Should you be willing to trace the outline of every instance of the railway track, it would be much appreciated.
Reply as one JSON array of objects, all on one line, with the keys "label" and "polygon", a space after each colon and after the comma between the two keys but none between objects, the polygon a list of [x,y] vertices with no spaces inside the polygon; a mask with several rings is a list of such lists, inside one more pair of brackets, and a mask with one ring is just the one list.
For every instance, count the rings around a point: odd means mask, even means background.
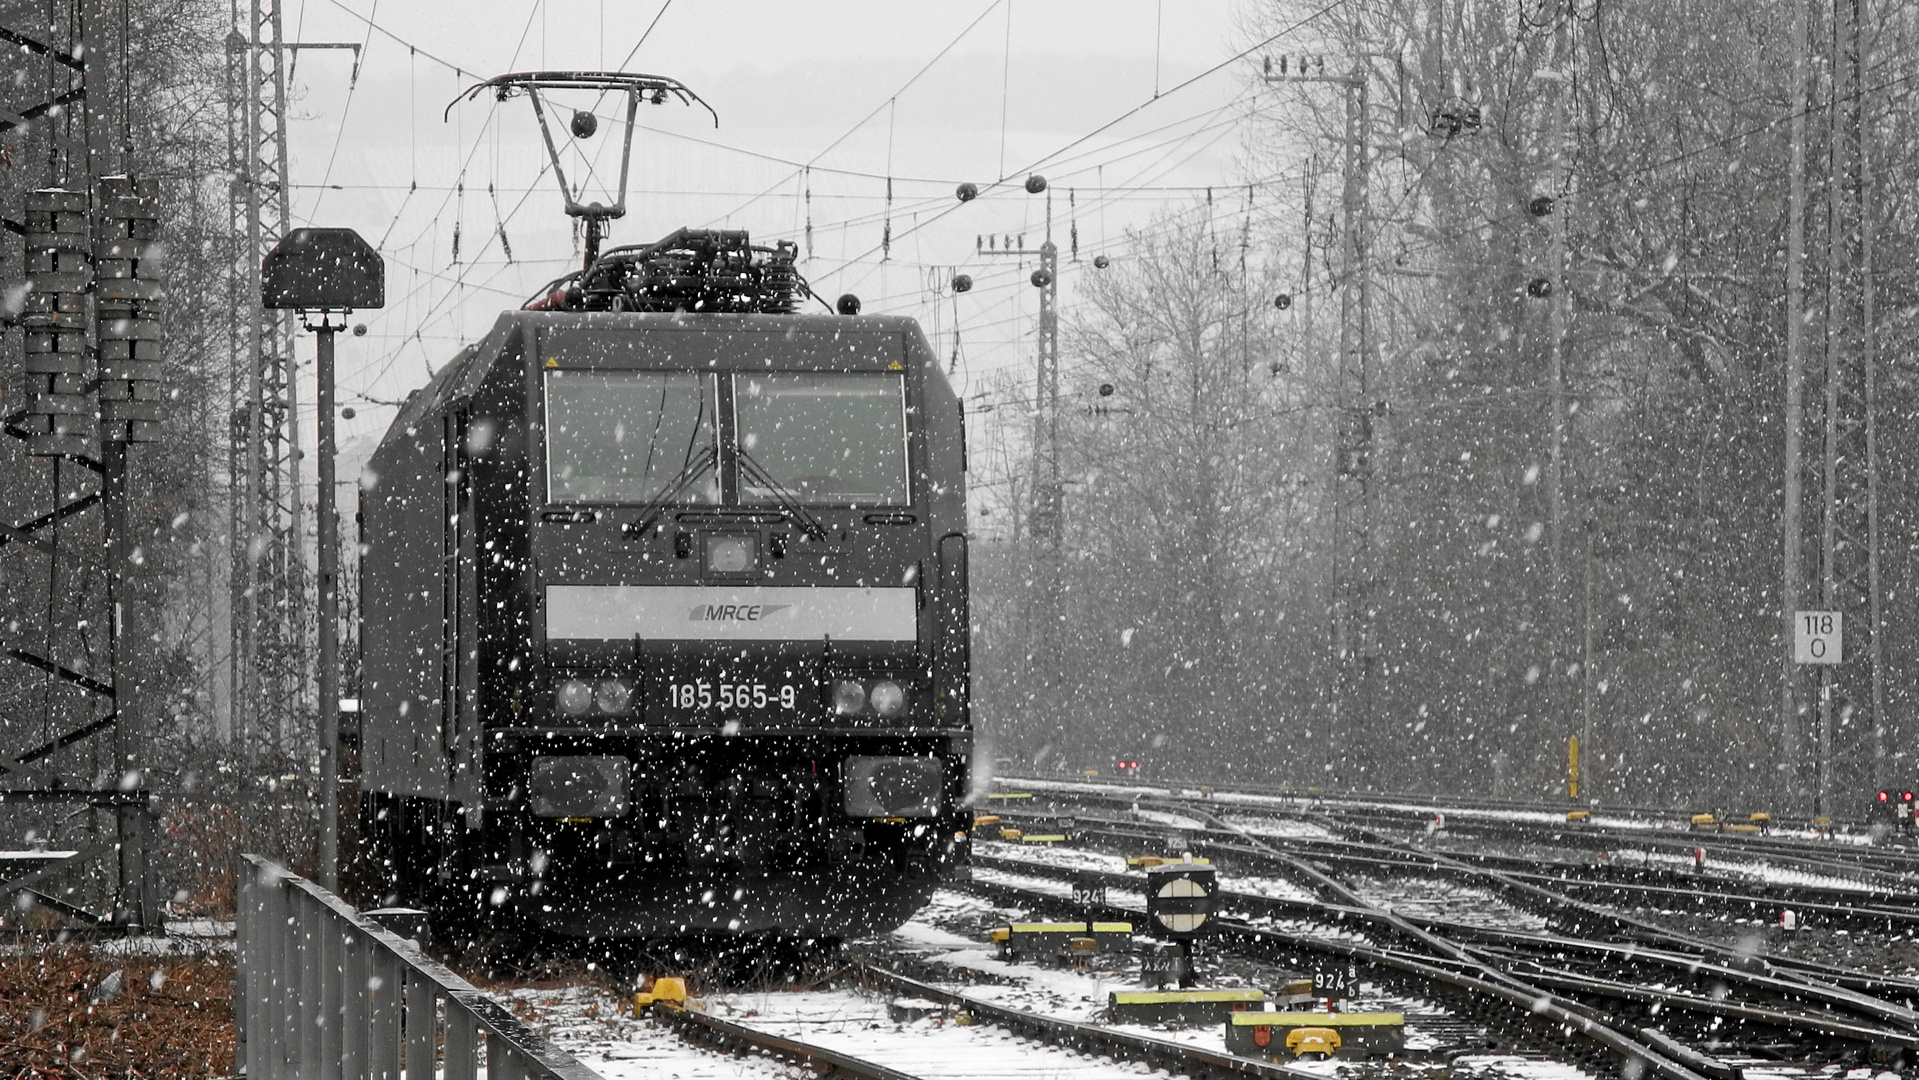
[{"label": "railway track", "polygon": [[[1721,858],[1718,872],[1681,871],[1674,866],[1630,865],[1633,852],[1647,842],[1637,834],[1615,843],[1582,827],[1533,830],[1523,835],[1547,848],[1564,847],[1602,857],[1582,860],[1549,857],[1554,852],[1539,851],[1535,858],[1459,848],[1457,826],[1449,824],[1444,838],[1413,830],[1395,833],[1313,811],[1275,811],[1148,794],[1134,800],[1105,793],[1056,792],[1029,808],[1079,820],[1106,810],[1105,825],[1138,824],[1140,811],[1189,816],[1196,827],[1229,815],[1238,828],[1296,852],[1356,868],[1372,864],[1384,872],[1405,872],[1393,862],[1450,860],[1458,865],[1442,870],[1471,876],[1466,866],[1561,890],[1587,901],[1664,910],[1679,909],[1771,923],[1789,908],[1798,920],[1854,930],[1900,933],[1919,932],[1919,875],[1893,874],[1888,868],[1851,870],[1852,886],[1783,883],[1736,872]],[[1317,829],[1322,838],[1299,837],[1301,823]],[[1261,828],[1260,822],[1283,823],[1285,827]],[[1776,857],[1763,856],[1765,866],[1776,865]],[[1676,838],[1653,838],[1657,842],[1684,842]]]},{"label": "railway track", "polygon": [[[858,956],[836,981],[850,992],[823,1009],[816,1004],[784,1012],[764,1006],[795,994],[740,995],[741,1000],[654,1006],[645,1021],[668,1029],[687,1043],[724,1056],[768,1058],[816,1075],[832,1075],[858,1080],[1000,1080],[1009,1075],[1071,1075],[1097,1080],[1136,1078],[1132,1063],[1197,1080],[1311,1080],[1320,1075],[1281,1064],[1245,1058],[1210,1049],[998,1004],[890,969],[901,956]],[[932,1008],[936,1024],[915,1026],[889,1018],[889,1008],[901,999]],[[1088,1057],[1109,1063],[1111,1075],[1103,1077]],[[873,1033],[889,1027],[900,1029],[894,1038]]]},{"label": "railway track", "polygon": [[[1919,999],[1919,980],[1860,972],[1838,966],[1776,956],[1760,959],[1748,944],[1729,945],[1677,932],[1646,919],[1623,913],[1614,907],[1674,905],[1716,910],[1723,915],[1763,916],[1779,910],[1781,897],[1712,891],[1693,881],[1691,891],[1632,883],[1583,881],[1564,873],[1550,875],[1502,869],[1368,834],[1363,839],[1316,842],[1250,835],[1199,808],[1192,811],[1212,827],[1179,830],[1179,839],[1198,850],[1271,860],[1297,870],[1302,860],[1399,875],[1424,873],[1466,882],[1496,892],[1573,936],[1598,934],[1671,948],[1706,959],[1745,968],[1757,966],[1794,972],[1797,977],[1899,1000],[1907,1010]],[[1821,904],[1790,897],[1799,910],[1823,917],[1834,924],[1911,933],[1919,924],[1919,910],[1828,902]],[[1151,842],[1153,832],[1117,822],[1094,828],[1112,829],[1114,837]],[[1910,1025],[1915,1017],[1901,1013],[1897,1022]]]},{"label": "railway track", "polygon": [[[1447,873],[1470,880],[1558,923],[1559,935],[1523,934],[1451,923],[1440,919],[1404,920],[1369,904],[1307,857],[1337,846],[1323,841],[1310,853],[1275,850],[1266,840],[1223,828],[1216,821],[1184,821],[1175,838],[1195,852],[1209,852],[1247,868],[1263,863],[1306,882],[1315,899],[1277,898],[1234,893],[1225,902],[1257,920],[1315,919],[1384,929],[1387,937],[1437,935],[1439,959],[1479,962],[1546,991],[1601,1005],[1604,1010],[1692,1017],[1694,1044],[1713,1049],[1730,1047],[1760,1058],[1787,1060],[1808,1053],[1877,1061],[1919,1057],[1919,1017],[1910,1006],[1919,996],[1919,982],[1780,958],[1761,958],[1630,918],[1533,882],[1419,851],[1368,851],[1357,865],[1406,873]],[[1165,839],[1167,829],[1082,823],[1081,828],[1122,844]],[[1697,994],[1643,983],[1661,977],[1705,988]],[[1714,1033],[1727,1026],[1766,1034],[1731,1041]],[[1846,1046],[1848,1053],[1831,1055],[1832,1045]],[[1125,875],[1111,875],[1108,884],[1122,884]],[[1594,976],[1610,966],[1613,978]]]},{"label": "railway track", "polygon": [[[1212,938],[1213,946],[1298,970],[1353,965],[1371,982],[1406,996],[1442,1003],[1449,1012],[1474,1020],[1492,1035],[1495,1049],[1524,1049],[1592,1069],[1602,1075],[1618,1075],[1623,1066],[1640,1076],[1684,1080],[1732,1080],[1734,1070],[1662,1036],[1622,1030],[1593,1010],[1547,990],[1495,972],[1484,965],[1352,935],[1317,934],[1258,924],[1252,919],[1220,917]],[[971,887],[1001,902],[1062,915],[1086,912],[1062,893],[1008,880],[976,881]],[[1145,920],[1144,907],[1110,903],[1093,907],[1095,917]],[[1076,874],[1030,863],[1019,868],[1023,874],[1065,883]]]},{"label": "railway track", "polygon": [[1563,814],[1576,806],[1547,807],[1504,800],[1388,795],[1336,795],[1240,784],[1230,789],[1191,784],[1143,785],[1098,785],[1066,780],[1008,777],[1000,782],[1036,792],[1066,795],[1079,802],[1098,797],[1114,802],[1147,800],[1166,805],[1205,805],[1215,811],[1297,817],[1314,816],[1405,832],[1423,832],[1435,813],[1443,814],[1450,835],[1544,839],[1560,847],[1613,851],[1629,844],[1690,862],[1692,848],[1705,848],[1711,857],[1774,858],[1782,869],[1795,869],[1810,875],[1849,877],[1884,874],[1892,885],[1919,886],[1919,850],[1903,844],[1877,846],[1853,841],[1857,837],[1818,839],[1811,836],[1755,835],[1687,830],[1681,812],[1648,808],[1603,808],[1586,823],[1567,823]]}]

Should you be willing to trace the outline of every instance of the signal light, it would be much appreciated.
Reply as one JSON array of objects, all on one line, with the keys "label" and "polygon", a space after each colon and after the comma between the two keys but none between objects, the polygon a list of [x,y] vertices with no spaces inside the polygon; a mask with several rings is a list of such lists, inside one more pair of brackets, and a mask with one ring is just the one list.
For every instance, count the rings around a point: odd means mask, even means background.
[{"label": "signal light", "polygon": [[1883,803],[1889,801],[1889,792],[1884,790],[1878,791],[1878,801]]},{"label": "signal light", "polygon": [[1910,803],[1914,801],[1914,793],[1911,791],[1904,791],[1901,795],[1901,801],[1905,803]]}]

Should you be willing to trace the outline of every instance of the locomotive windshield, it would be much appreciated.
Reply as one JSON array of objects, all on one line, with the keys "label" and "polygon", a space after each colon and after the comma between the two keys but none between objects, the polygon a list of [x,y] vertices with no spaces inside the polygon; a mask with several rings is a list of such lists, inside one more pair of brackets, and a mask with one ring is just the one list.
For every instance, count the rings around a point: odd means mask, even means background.
[{"label": "locomotive windshield", "polygon": [[[551,502],[645,502],[712,458],[716,441],[713,377],[685,372],[548,370],[546,374],[546,426],[548,497]],[[702,475],[687,475],[688,485],[679,497],[690,502],[718,502],[720,490],[718,472],[708,467]]]},{"label": "locomotive windshield", "polygon": [[[758,469],[741,468],[740,498],[744,503],[778,502],[783,491],[807,504],[900,505],[908,503],[906,440],[902,378],[890,373],[773,373],[736,376],[733,385],[740,454]],[[753,474],[756,470],[772,481],[769,485]]]}]

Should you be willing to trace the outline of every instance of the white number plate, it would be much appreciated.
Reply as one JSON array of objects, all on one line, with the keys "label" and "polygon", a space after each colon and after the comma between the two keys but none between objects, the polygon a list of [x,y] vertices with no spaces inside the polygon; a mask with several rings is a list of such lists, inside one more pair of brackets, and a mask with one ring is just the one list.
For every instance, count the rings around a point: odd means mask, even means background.
[{"label": "white number plate", "polygon": [[672,708],[694,710],[765,710],[770,709],[793,710],[797,708],[799,695],[797,688],[791,684],[769,684],[761,682],[714,682],[702,680],[693,682],[677,682],[667,684]]}]

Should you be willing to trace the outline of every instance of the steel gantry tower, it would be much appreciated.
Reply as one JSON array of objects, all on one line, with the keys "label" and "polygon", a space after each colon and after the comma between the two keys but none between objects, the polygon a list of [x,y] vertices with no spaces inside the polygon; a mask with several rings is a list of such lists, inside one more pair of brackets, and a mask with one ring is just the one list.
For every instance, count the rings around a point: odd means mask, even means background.
[{"label": "steel gantry tower", "polygon": [[244,25],[234,8],[235,28],[227,39],[231,168],[229,218],[242,240],[229,267],[229,330],[233,361],[228,388],[232,420],[228,459],[230,490],[229,730],[241,754],[289,752],[309,728],[312,645],[307,631],[308,575],[305,563],[293,328],[286,314],[260,306],[260,267],[265,253],[290,227],[286,117],[288,44],[283,39],[282,9],[278,0],[251,0]]},{"label": "steel gantry tower", "polygon": [[1888,758],[1883,632],[1884,600],[1879,529],[1879,438],[1877,427],[1877,340],[1873,288],[1873,193],[1863,98],[1863,43],[1858,5],[1837,0],[1831,21],[1831,133],[1825,206],[1825,351],[1812,404],[1819,419],[1819,477],[1817,595],[1821,609],[1837,613],[1844,632],[1838,663],[1817,665],[1817,770],[1815,774],[1815,811],[1833,814],[1833,791],[1889,786],[1895,766]]},{"label": "steel gantry tower", "polygon": [[1348,58],[1348,71],[1330,71],[1323,56],[1285,56],[1265,62],[1265,79],[1272,83],[1327,83],[1343,92],[1342,225],[1339,284],[1340,324],[1332,478],[1333,535],[1332,636],[1334,668],[1331,725],[1324,739],[1331,779],[1355,784],[1360,778],[1340,772],[1350,760],[1349,749],[1368,737],[1374,724],[1380,648],[1377,627],[1377,558],[1375,534],[1375,424],[1385,413],[1385,404],[1376,398],[1376,361],[1372,321],[1371,223],[1369,214],[1370,134],[1369,52]]}]

